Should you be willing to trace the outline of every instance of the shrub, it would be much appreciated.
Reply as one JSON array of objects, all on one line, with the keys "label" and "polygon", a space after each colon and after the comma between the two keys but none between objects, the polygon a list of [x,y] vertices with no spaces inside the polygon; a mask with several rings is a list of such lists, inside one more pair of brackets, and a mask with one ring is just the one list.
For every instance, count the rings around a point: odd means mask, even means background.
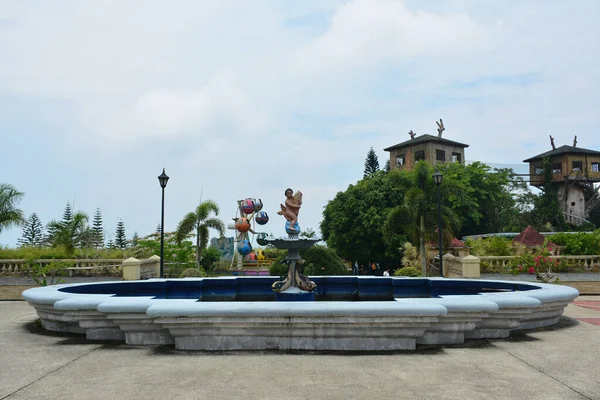
[{"label": "shrub", "polygon": [[553,235],[548,238],[551,242],[564,247],[562,254],[567,255],[596,255],[600,254],[600,230],[598,230],[593,233],[587,233],[581,232],[573,234],[563,233],[558,233]]},{"label": "shrub", "polygon": [[28,272],[30,276],[38,285],[45,286],[62,283],[64,281],[56,278],[67,274],[66,268],[75,266],[73,263],[65,262],[52,262],[42,267],[42,266],[28,259],[27,265],[29,268]]},{"label": "shrub", "polygon": [[209,248],[204,249],[202,253],[202,258],[200,261],[201,266],[207,273],[211,273],[214,271],[216,264],[220,259],[221,253],[217,248],[211,247],[207,247]]},{"label": "shrub", "polygon": [[269,272],[271,276],[284,276],[287,274],[288,270],[288,265],[284,263],[281,263],[282,259],[281,259],[272,263],[270,267],[269,268]]},{"label": "shrub", "polygon": [[348,274],[348,271],[342,260],[332,248],[319,245],[299,251],[301,256],[305,261],[304,268],[304,275],[344,275]]},{"label": "shrub", "polygon": [[404,267],[399,269],[394,272],[394,276],[415,277],[420,277],[422,272],[418,269],[414,267]]},{"label": "shrub", "polygon": [[467,241],[467,246],[471,247],[471,254],[478,256],[508,256],[513,254],[512,240],[507,238],[499,237],[489,237],[491,238],[469,239]]},{"label": "shrub", "polygon": [[416,247],[409,242],[405,242],[400,250],[403,252],[402,263],[403,267],[409,267],[418,268],[420,265],[420,261],[418,251]]},{"label": "shrub", "polygon": [[189,268],[185,270],[180,274],[179,278],[194,277],[206,277],[207,273],[201,268],[200,269],[194,268]]}]

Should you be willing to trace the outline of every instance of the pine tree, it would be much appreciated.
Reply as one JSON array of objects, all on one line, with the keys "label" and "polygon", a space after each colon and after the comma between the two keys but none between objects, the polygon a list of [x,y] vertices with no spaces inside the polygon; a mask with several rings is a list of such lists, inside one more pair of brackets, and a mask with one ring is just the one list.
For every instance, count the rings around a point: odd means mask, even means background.
[{"label": "pine tree", "polygon": [[94,214],[92,232],[93,230],[93,243],[94,247],[99,248],[104,247],[104,236],[102,216],[101,212],[99,208],[97,208]]},{"label": "pine tree", "polygon": [[71,206],[69,202],[66,205],[63,215],[63,223],[66,224],[72,221],[73,217],[72,207]]},{"label": "pine tree", "polygon": [[389,172],[390,170],[390,160],[388,159],[385,164],[384,169],[385,172]]},{"label": "pine tree", "polygon": [[110,249],[115,249],[116,247],[114,241],[111,239],[109,239],[107,243],[107,248]]},{"label": "pine tree", "polygon": [[156,233],[160,234],[162,229],[160,222],[157,226],[156,231]]},{"label": "pine tree", "polygon": [[25,247],[39,247],[43,244],[44,240],[44,231],[43,226],[39,218],[35,212],[29,218],[26,223],[23,229],[22,238],[18,240],[19,245]]},{"label": "pine tree", "polygon": [[117,225],[115,237],[115,246],[118,248],[123,249],[127,247],[127,241],[125,233],[125,228],[124,224],[122,220],[120,220]]},{"label": "pine tree", "polygon": [[136,246],[139,240],[139,237],[137,231],[134,231],[134,232],[133,236],[131,240],[131,244],[132,246]]},{"label": "pine tree", "polygon": [[364,174],[363,178],[371,177],[380,169],[379,165],[378,158],[372,147],[371,147],[368,153],[365,161],[365,165]]}]

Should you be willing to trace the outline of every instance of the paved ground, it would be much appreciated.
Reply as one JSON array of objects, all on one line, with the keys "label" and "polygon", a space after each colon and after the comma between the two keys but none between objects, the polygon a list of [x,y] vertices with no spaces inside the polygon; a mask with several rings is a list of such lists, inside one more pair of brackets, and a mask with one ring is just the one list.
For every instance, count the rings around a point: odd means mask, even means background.
[{"label": "paved ground", "polygon": [[545,400],[600,399],[600,380],[596,379],[600,355],[600,297],[580,296],[574,304],[569,306],[559,325],[551,329],[535,331],[506,340],[470,342],[467,347],[423,348],[418,351],[368,355],[252,352],[219,354],[199,352],[180,352],[167,347],[136,347],[115,343],[88,343],[79,336],[46,332],[37,327],[32,308],[25,302],[0,302],[0,399],[164,399],[369,399],[541,399]]}]

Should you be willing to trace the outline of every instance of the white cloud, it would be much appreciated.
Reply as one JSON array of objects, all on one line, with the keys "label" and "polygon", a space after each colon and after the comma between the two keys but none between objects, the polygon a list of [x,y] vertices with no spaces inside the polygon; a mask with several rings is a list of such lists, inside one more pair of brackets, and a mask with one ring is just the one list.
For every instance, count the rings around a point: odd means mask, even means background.
[{"label": "white cloud", "polygon": [[201,187],[224,208],[243,196],[254,195],[276,206],[287,185],[305,191],[304,225],[317,227],[324,202],[362,176],[364,156],[372,145],[385,164],[383,148],[408,139],[407,132],[435,133],[435,119],[443,118],[447,127],[445,137],[470,144],[466,158],[512,164],[549,149],[548,135],[552,133],[558,143],[570,143],[577,133],[580,147],[600,148],[595,126],[600,97],[596,89],[600,76],[599,28],[595,19],[600,7],[595,1],[582,1],[574,5],[528,1],[508,4],[500,1],[332,0],[283,1],[258,0],[245,4],[231,0],[119,1],[88,1],[64,0],[51,3],[22,1],[4,2],[0,8],[0,104],[11,105],[0,109],[0,132],[20,132],[21,155],[34,153],[45,174],[62,176],[61,188],[49,196],[36,179],[38,172],[23,163],[20,155],[3,160],[21,168],[5,168],[7,180],[27,192],[27,214],[38,209],[41,200],[54,203],[58,214],[40,217],[45,220],[57,218],[66,201],[76,195],[88,213],[100,206],[110,219],[124,218],[132,230],[153,230],[157,222],[154,201],[156,178],[164,165],[174,178],[169,185],[169,218],[179,218],[197,202]]}]

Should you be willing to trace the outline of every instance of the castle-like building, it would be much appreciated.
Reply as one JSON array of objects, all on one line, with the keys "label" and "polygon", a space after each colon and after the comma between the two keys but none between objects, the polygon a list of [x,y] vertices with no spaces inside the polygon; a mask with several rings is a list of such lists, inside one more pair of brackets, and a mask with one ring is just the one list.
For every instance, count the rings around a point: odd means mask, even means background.
[{"label": "castle-like building", "polygon": [[411,139],[395,145],[383,149],[390,153],[390,168],[411,170],[417,162],[423,160],[432,165],[440,163],[451,162],[465,163],[465,149],[470,145],[442,138],[442,133],[445,129],[441,118],[438,123],[438,137],[427,134],[417,136],[411,130],[409,133]]},{"label": "castle-like building", "polygon": [[576,147],[577,143],[576,136],[572,146],[564,145],[559,147],[555,147],[553,138],[551,137],[552,150],[540,154],[522,161],[529,164],[530,184],[539,188],[544,184],[544,171],[543,162],[545,158],[549,159],[552,170],[552,184],[557,186],[559,199],[565,219],[569,222],[579,225],[586,222],[592,207],[587,198],[593,189],[593,184],[600,181],[600,151],[593,150]]}]

